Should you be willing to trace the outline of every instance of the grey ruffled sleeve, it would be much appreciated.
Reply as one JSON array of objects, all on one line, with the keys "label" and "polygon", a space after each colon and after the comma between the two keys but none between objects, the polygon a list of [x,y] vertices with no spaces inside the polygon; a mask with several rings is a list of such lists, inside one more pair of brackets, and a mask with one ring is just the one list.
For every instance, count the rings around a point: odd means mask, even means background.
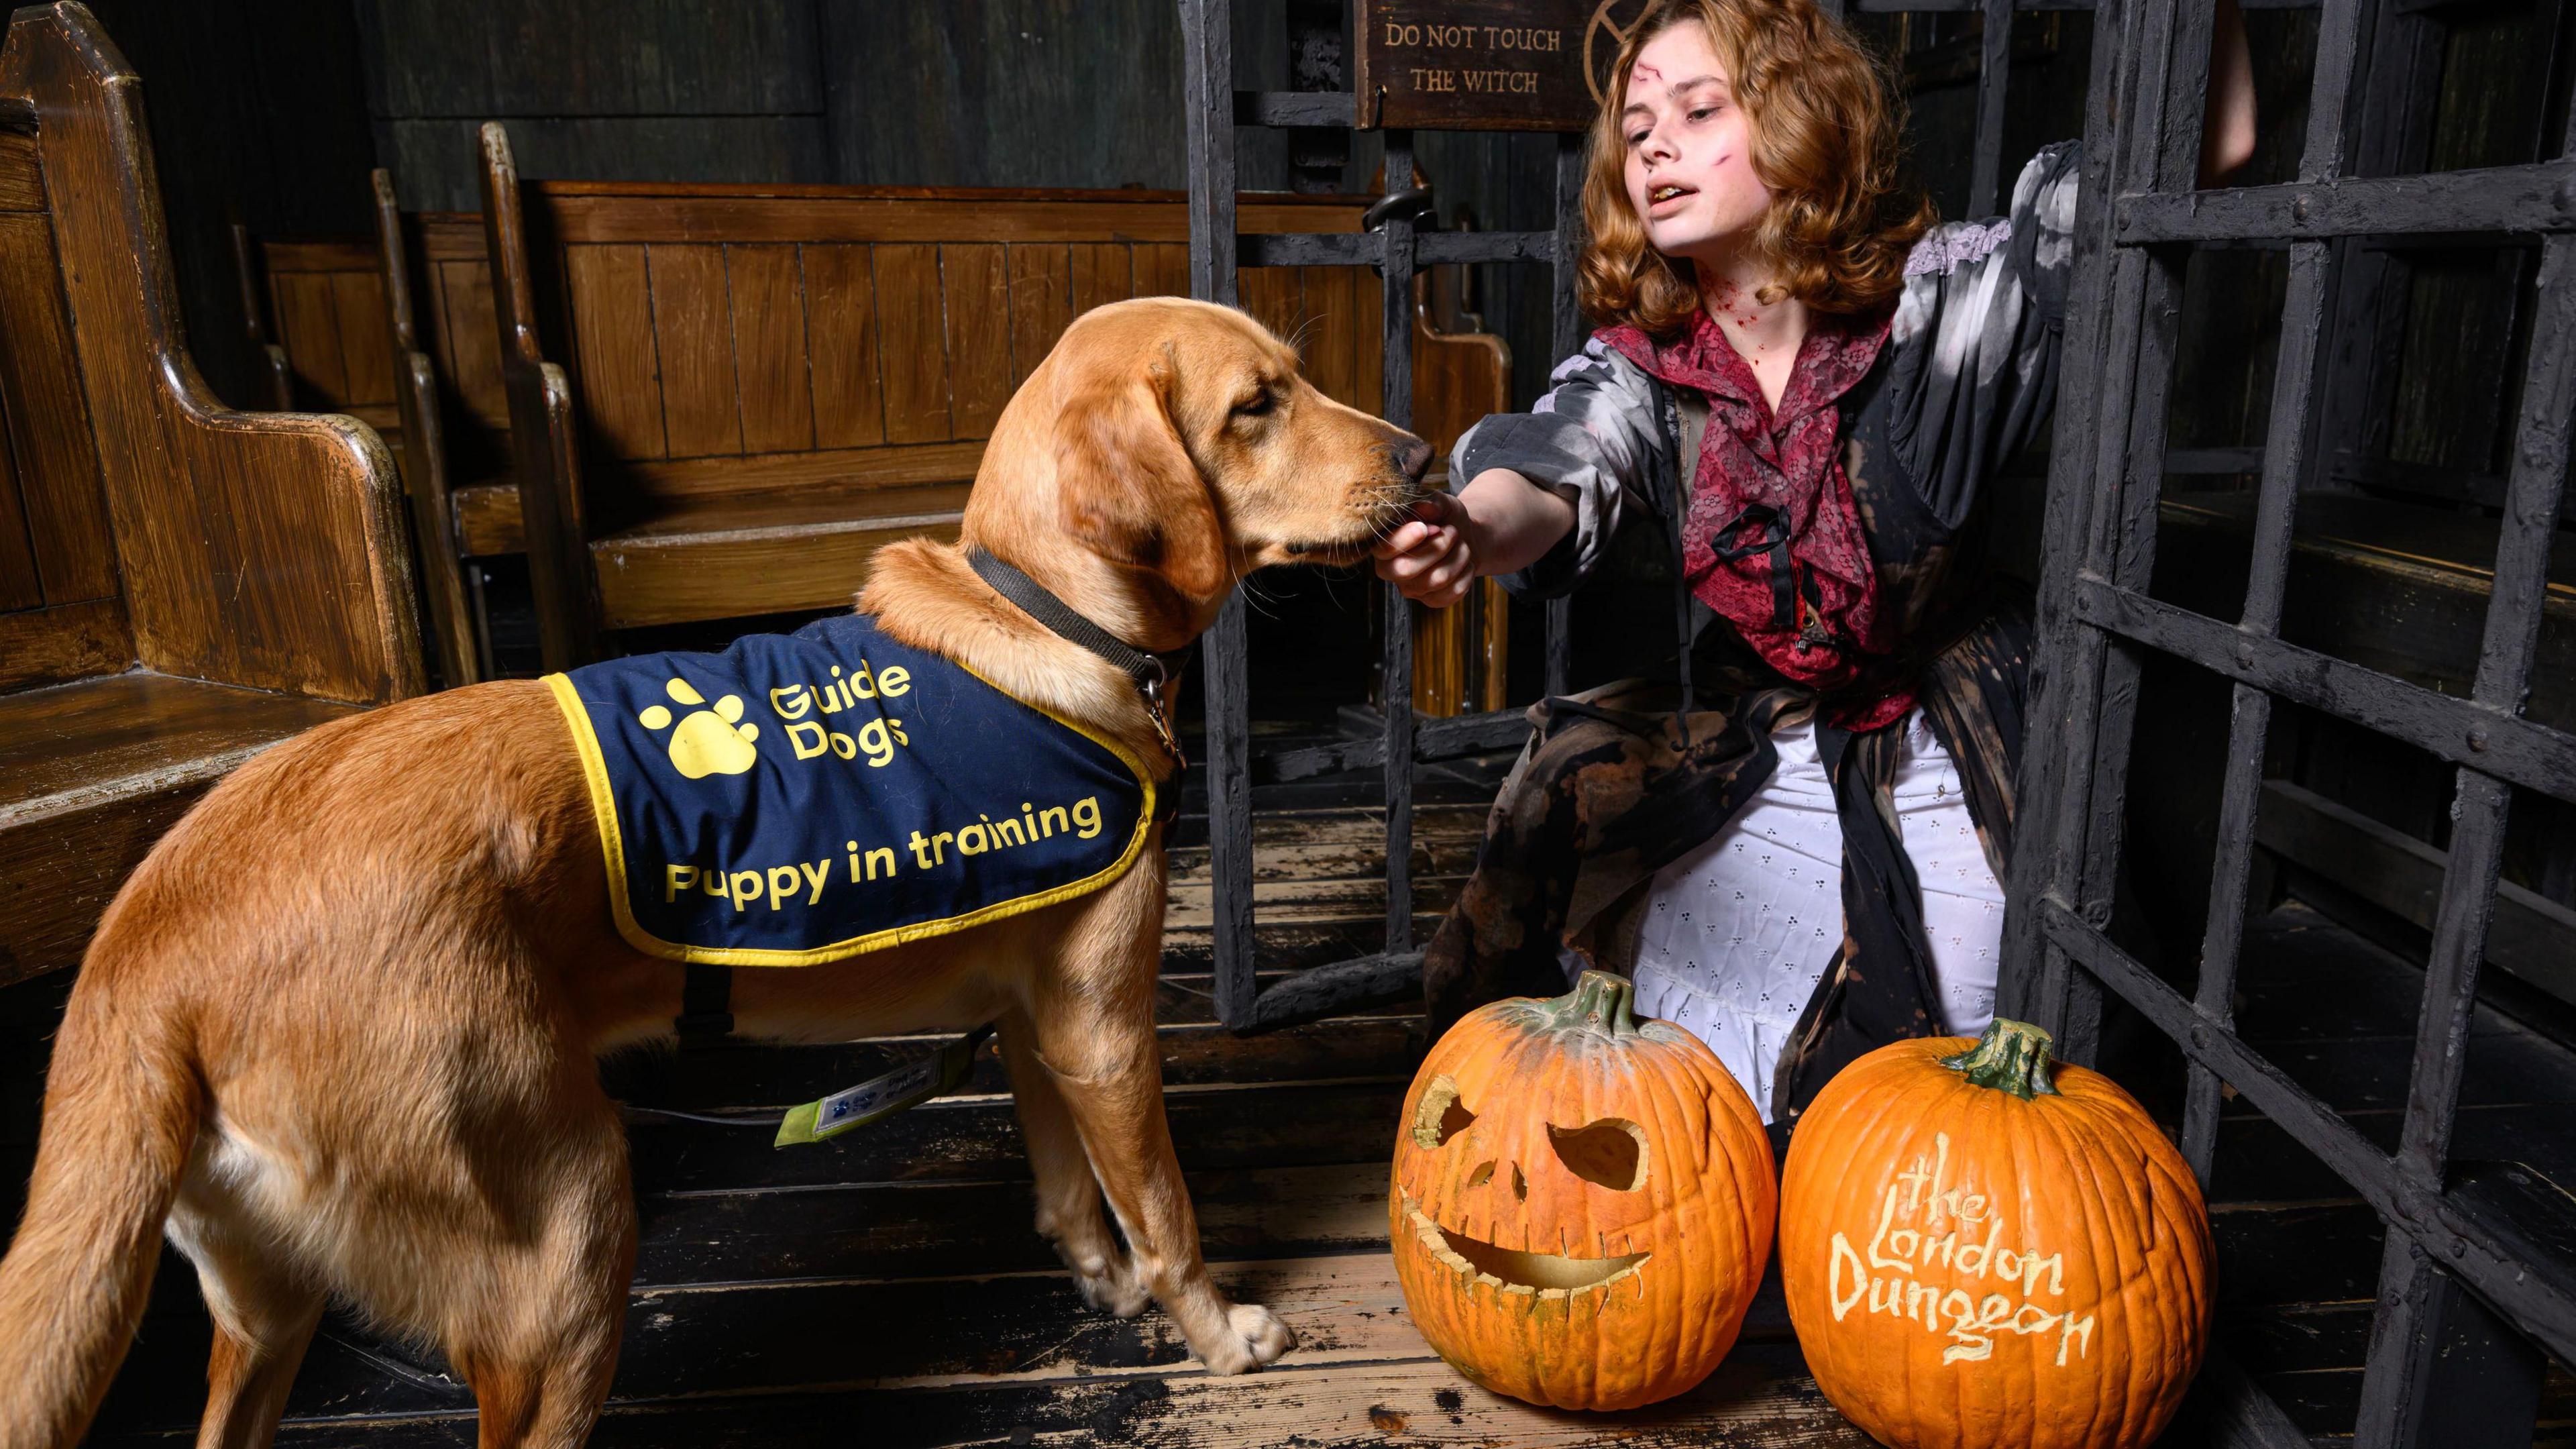
[{"label": "grey ruffled sleeve", "polygon": [[1453,491],[1488,469],[1507,468],[1556,491],[1576,505],[1576,525],[1549,553],[1521,572],[1502,576],[1502,584],[1516,594],[1544,598],[1571,591],[1595,569],[1630,508],[1647,509],[1656,468],[1670,466],[1653,381],[1627,358],[1595,341],[1588,341],[1582,351],[1559,365],[1550,389],[1530,413],[1489,415],[1463,434],[1453,449],[1450,476]]},{"label": "grey ruffled sleeve", "polygon": [[1943,223],[1925,234],[1913,249],[1890,335],[1889,439],[1928,504],[1949,528],[1962,524],[1995,469],[2024,446],[2053,406],[2073,255],[2073,223],[2081,155],[2078,142],[2047,146],[2025,167],[2014,188],[2009,215],[1988,221]]}]

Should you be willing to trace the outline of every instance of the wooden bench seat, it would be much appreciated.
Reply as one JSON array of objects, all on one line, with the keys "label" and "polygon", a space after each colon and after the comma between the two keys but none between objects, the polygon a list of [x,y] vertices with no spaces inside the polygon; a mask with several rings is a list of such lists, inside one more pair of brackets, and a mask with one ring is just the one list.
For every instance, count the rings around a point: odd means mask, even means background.
[{"label": "wooden bench seat", "polygon": [[954,539],[970,485],[957,481],[927,485],[819,487],[769,494],[718,494],[672,499],[643,520],[590,541],[603,626],[616,629],[812,608],[854,596],[871,554],[886,544],[909,536]]},{"label": "wooden bench seat", "polygon": [[0,511],[0,867],[11,881],[10,908],[0,912],[0,985],[76,964],[101,910],[157,838],[202,792],[255,751],[313,726],[423,688],[398,479],[385,445],[350,417],[233,412],[207,394],[173,330],[174,295],[137,79],[82,7],[19,10],[0,54]]},{"label": "wooden bench seat", "polygon": [[525,536],[517,485],[505,476],[456,488],[449,494],[453,531],[458,552],[468,558],[517,554],[525,551]]},{"label": "wooden bench seat", "polygon": [[0,697],[0,870],[11,882],[12,905],[0,930],[0,984],[77,963],[100,912],[158,837],[207,789],[258,750],[363,708],[359,706],[136,671]]}]

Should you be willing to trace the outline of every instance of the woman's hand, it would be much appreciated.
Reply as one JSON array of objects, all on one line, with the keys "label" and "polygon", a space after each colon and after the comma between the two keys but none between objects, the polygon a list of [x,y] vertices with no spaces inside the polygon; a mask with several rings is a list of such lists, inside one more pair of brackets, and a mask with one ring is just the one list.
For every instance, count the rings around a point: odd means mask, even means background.
[{"label": "woman's hand", "polygon": [[1480,575],[1468,512],[1458,496],[1436,492],[1415,503],[1412,517],[1374,547],[1375,569],[1380,577],[1394,583],[1403,595],[1434,608],[1444,608],[1460,600]]},{"label": "woman's hand", "polygon": [[1507,469],[1488,469],[1457,494],[1433,494],[1416,503],[1413,515],[1373,549],[1376,572],[1410,598],[1439,609],[1459,601],[1479,576],[1519,571],[1543,556],[1576,523],[1574,505],[1558,493]]}]

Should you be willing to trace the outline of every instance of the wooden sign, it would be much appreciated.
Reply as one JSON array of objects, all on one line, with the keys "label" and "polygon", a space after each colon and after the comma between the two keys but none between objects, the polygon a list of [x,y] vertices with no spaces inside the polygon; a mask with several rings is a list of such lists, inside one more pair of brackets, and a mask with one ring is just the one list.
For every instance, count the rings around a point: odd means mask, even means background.
[{"label": "wooden sign", "polygon": [[1626,35],[1647,8],[1647,0],[1359,0],[1354,21],[1358,41],[1354,83],[1358,126],[1469,130],[1583,131],[1591,125],[1601,105],[1604,82]]}]

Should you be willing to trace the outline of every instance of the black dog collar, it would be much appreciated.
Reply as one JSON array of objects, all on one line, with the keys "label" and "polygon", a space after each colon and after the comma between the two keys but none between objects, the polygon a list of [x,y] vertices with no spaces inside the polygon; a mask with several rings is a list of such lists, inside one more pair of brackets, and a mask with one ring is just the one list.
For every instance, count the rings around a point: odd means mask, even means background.
[{"label": "black dog collar", "polygon": [[1186,763],[1169,710],[1172,687],[1195,645],[1167,654],[1150,653],[1128,644],[1082,615],[1020,569],[975,545],[966,550],[970,566],[985,583],[1049,630],[1111,663],[1134,681],[1177,768]]}]

